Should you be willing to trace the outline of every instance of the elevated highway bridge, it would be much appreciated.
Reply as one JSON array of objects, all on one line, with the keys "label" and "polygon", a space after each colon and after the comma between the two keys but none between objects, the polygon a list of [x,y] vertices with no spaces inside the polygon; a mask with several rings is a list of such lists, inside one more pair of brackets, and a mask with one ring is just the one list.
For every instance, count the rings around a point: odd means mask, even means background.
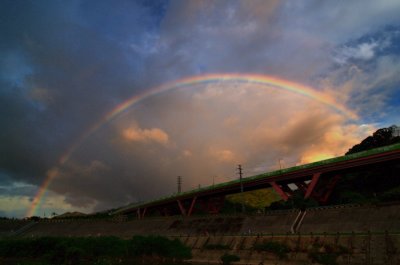
[{"label": "elevated highway bridge", "polygon": [[387,146],[353,154],[320,161],[316,162],[261,174],[245,178],[241,180],[235,180],[189,191],[161,198],[151,201],[133,204],[118,209],[112,214],[136,214],[139,219],[155,212],[164,216],[180,214],[184,216],[189,216],[196,211],[200,211],[212,214],[218,213],[223,205],[224,199],[226,195],[238,193],[242,190],[247,191],[255,190],[265,188],[272,188],[280,195],[283,200],[288,200],[293,194],[293,189],[289,187],[295,185],[298,189],[302,190],[305,198],[313,198],[323,204],[327,202],[341,176],[353,172],[358,172],[368,170],[374,168],[384,167],[390,163],[400,163],[400,143],[395,145]]}]

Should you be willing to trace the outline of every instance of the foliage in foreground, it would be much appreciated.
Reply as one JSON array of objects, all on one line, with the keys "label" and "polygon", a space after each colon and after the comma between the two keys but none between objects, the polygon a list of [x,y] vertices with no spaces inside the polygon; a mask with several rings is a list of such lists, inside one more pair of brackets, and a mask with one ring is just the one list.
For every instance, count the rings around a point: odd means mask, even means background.
[{"label": "foliage in foreground", "polygon": [[99,260],[126,259],[150,257],[155,259],[164,261],[173,260],[182,260],[191,258],[191,250],[180,242],[178,239],[172,240],[165,237],[157,236],[135,236],[129,240],[123,240],[116,237],[99,237],[79,238],[49,237],[22,239],[6,239],[0,240],[0,257],[7,258],[25,258],[43,261],[52,264],[79,264],[91,262],[91,264],[98,263]]},{"label": "foliage in foreground", "polygon": [[223,265],[229,265],[233,262],[240,261],[240,257],[236,255],[230,254],[225,253],[225,254],[220,257],[221,260]]},{"label": "foliage in foreground", "polygon": [[308,252],[308,256],[312,262],[316,262],[323,265],[337,265],[337,258],[342,255],[346,254],[350,254],[348,249],[344,247],[339,245],[335,245],[335,246],[327,244],[316,243],[312,245],[311,245],[309,250]]},{"label": "foliage in foreground", "polygon": [[280,259],[286,259],[289,252],[290,252],[290,248],[285,244],[279,242],[269,241],[267,242],[256,244],[253,247],[253,249],[257,251],[264,251],[269,252],[274,254]]}]

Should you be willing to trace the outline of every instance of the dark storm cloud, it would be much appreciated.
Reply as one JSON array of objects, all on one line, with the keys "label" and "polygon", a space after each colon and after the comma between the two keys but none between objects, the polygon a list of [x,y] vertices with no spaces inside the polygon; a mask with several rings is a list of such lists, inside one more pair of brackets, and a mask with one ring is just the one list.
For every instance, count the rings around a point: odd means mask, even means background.
[{"label": "dark storm cloud", "polygon": [[1,145],[0,168],[10,176],[36,184],[41,183],[48,169],[55,164],[62,153],[87,127],[114,106],[128,96],[132,95],[141,88],[138,82],[141,62],[146,54],[141,54],[132,49],[130,45],[143,46],[142,40],[153,31],[162,12],[159,5],[154,4],[156,8],[131,1],[123,1],[116,5],[109,6],[109,1],[2,1],[0,11],[0,30],[2,37],[0,54],[1,80],[0,101]]}]

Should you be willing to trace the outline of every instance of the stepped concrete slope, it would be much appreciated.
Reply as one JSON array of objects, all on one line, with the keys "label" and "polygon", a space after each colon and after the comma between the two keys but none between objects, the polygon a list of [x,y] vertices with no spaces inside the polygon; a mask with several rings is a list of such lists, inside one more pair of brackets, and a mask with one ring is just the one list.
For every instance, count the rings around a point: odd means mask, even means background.
[{"label": "stepped concrete slope", "polygon": [[[190,261],[195,264],[221,264],[218,259],[226,253],[236,255],[240,257],[240,262],[234,264],[255,264],[294,265],[317,264],[311,257],[311,252],[318,255],[331,254],[336,254],[336,264],[345,265],[396,265],[400,264],[400,255],[398,250],[400,247],[400,234],[338,234],[310,235],[304,235],[300,234],[294,235],[289,234],[285,235],[231,236],[207,236],[185,237],[178,237],[182,242],[192,248],[193,259]],[[281,259],[271,251],[255,251],[253,247],[258,244],[266,243],[271,241],[279,243],[288,247],[287,259]],[[225,246],[224,250],[210,250],[206,245],[214,245]],[[326,264],[334,264],[332,263],[323,263]]]},{"label": "stepped concrete slope", "polygon": [[130,238],[135,235],[168,235],[168,228],[172,225],[172,220],[154,219],[153,220],[137,221],[136,220],[130,221],[117,222],[108,220],[73,220],[41,221],[24,232],[21,236],[30,237],[57,236],[84,236],[82,237],[91,236],[115,236],[123,238]]},{"label": "stepped concrete slope", "polygon": [[302,219],[298,218],[299,210],[273,211],[261,215],[247,216],[228,216],[218,215],[212,216],[184,217],[177,216],[173,217],[156,217],[139,220],[86,219],[71,219],[63,220],[51,219],[38,221],[33,225],[27,221],[0,221],[0,236],[26,236],[30,237],[51,236],[117,236],[123,238],[129,238],[135,235],[163,235],[167,236],[182,235],[247,235],[270,234],[282,234],[293,233],[293,226],[297,227],[295,233],[350,233],[387,232],[396,233],[400,232],[400,204],[391,204],[393,205],[362,206],[353,205],[324,207],[308,209],[302,213]]},{"label": "stepped concrete slope", "polygon": [[316,208],[307,210],[299,229],[299,232],[304,233],[343,232],[366,232],[370,231],[375,232],[382,232],[386,231],[395,232],[400,232],[400,205],[379,205],[377,206],[340,206],[325,208]]},{"label": "stepped concrete slope", "polygon": [[275,211],[267,213],[261,216],[250,216],[246,218],[244,222],[241,230],[241,234],[263,234],[268,233],[283,234],[291,231],[290,229],[298,214],[298,210],[288,210],[284,211]]},{"label": "stepped concrete slope", "polygon": [[6,236],[12,236],[19,231],[28,225],[29,225],[33,222],[29,221],[21,220],[0,220],[0,238]]}]

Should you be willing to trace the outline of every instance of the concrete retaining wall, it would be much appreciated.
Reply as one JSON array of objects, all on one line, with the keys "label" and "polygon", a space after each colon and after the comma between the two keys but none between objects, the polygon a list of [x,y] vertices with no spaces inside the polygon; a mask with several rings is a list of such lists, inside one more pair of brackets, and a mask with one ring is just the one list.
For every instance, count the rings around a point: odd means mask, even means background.
[{"label": "concrete retaining wall", "polygon": [[[367,264],[372,265],[396,265],[400,264],[400,234],[375,234],[371,233],[363,234],[357,234],[322,234],[317,235],[303,234],[279,236],[230,236],[216,237],[212,236],[188,237],[177,237],[184,243],[191,247],[193,256],[192,263],[197,264],[220,264],[220,257],[226,253],[236,255],[240,257],[240,262],[234,264],[303,264],[311,264],[311,260],[309,254],[312,250],[312,246],[325,246],[317,249],[322,253],[329,252],[328,247],[336,248],[340,245],[342,249],[348,250],[347,254],[340,255],[337,259],[338,264],[359,265],[363,265]],[[262,243],[272,241],[279,242],[289,247],[290,251],[288,255],[287,259],[279,259],[273,252],[259,251],[253,250],[254,244]],[[205,248],[205,242],[212,244],[216,244],[216,242],[230,242],[230,248],[226,250],[210,250]],[[194,246],[187,242],[201,242],[204,244],[195,244]]]},{"label": "concrete retaining wall", "polygon": [[381,205],[379,206],[350,206],[336,207],[322,208],[308,209],[299,230],[300,232],[304,233],[315,232],[313,233],[330,232],[356,232],[379,231],[385,231],[400,232],[400,205]]},{"label": "concrete retaining wall", "polygon": [[[97,236],[112,235],[128,239],[134,235],[160,235],[171,236],[188,235],[192,236],[243,235],[287,234],[291,232],[291,227],[300,211],[296,210],[289,211],[276,211],[254,216],[220,216],[196,217],[167,217],[149,218],[142,220],[104,220],[100,219],[88,220],[64,220],[50,219],[40,221],[22,233],[22,236]],[[296,232],[303,233],[349,233],[386,232],[395,233],[400,232],[400,205],[360,206],[342,206],[308,209],[301,224]],[[0,235],[6,235],[27,223],[19,221],[14,224],[9,221],[1,221],[0,226]]]},{"label": "concrete retaining wall", "polygon": [[3,236],[12,236],[14,233],[30,223],[30,221],[20,220],[0,220],[0,238]]}]

